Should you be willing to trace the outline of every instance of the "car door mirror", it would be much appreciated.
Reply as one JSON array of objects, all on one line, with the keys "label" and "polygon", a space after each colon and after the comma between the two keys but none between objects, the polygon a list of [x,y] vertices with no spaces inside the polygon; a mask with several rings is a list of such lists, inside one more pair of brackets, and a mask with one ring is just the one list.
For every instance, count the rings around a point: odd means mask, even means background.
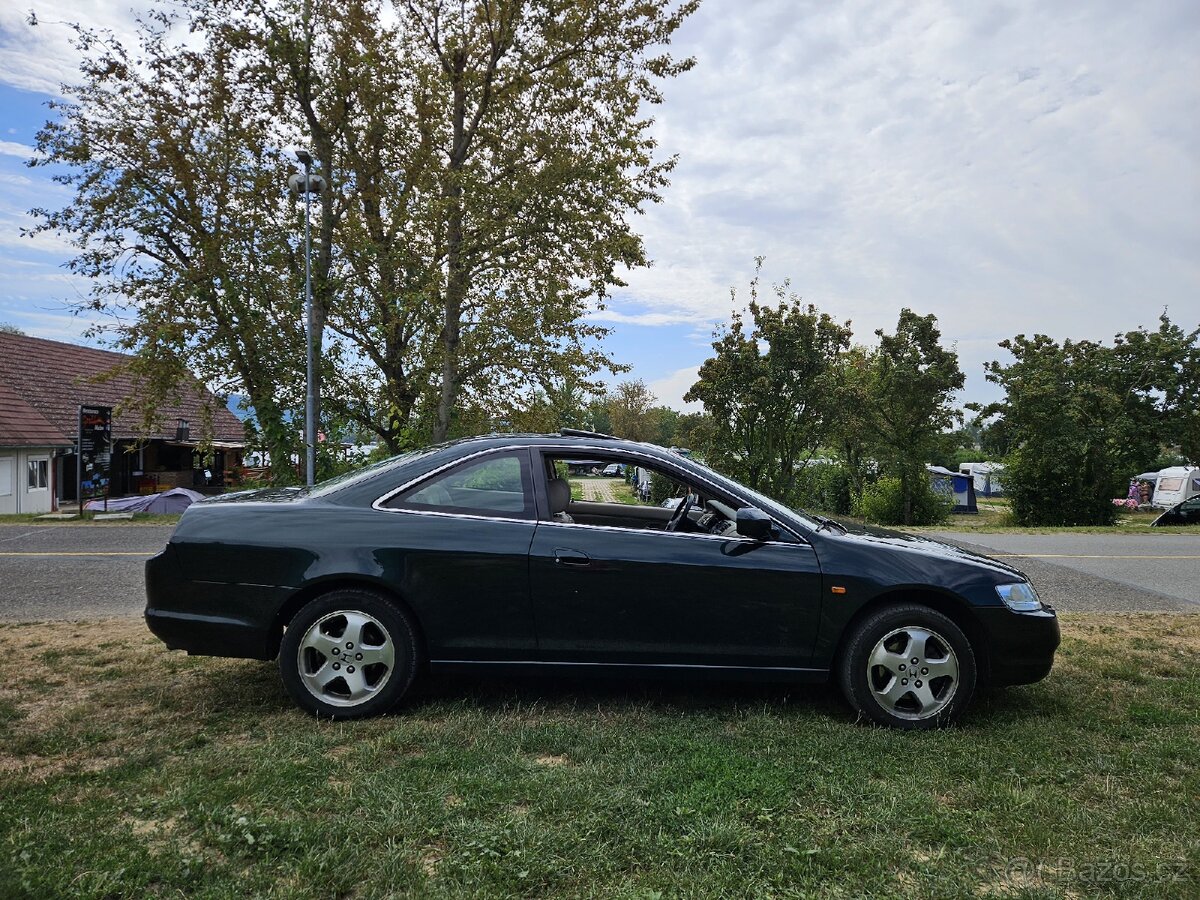
[{"label": "car door mirror", "polygon": [[738,534],[755,540],[764,541],[772,538],[774,530],[771,518],[760,510],[754,507],[743,507],[736,512],[736,529]]}]

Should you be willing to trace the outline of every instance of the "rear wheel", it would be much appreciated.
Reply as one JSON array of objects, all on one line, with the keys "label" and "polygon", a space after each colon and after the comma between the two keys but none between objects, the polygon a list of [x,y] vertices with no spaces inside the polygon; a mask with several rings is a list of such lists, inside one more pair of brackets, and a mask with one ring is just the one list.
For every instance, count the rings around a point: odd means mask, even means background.
[{"label": "rear wheel", "polygon": [[847,699],[860,714],[880,724],[908,730],[931,729],[951,723],[959,717],[972,698],[976,681],[975,655],[967,637],[951,618],[920,604],[904,604],[882,608],[866,618],[851,635],[840,662],[839,678]]},{"label": "rear wheel", "polygon": [[312,715],[335,719],[366,718],[389,710],[406,693],[416,673],[419,655],[414,624],[404,610],[377,593],[360,589],[339,589],[318,597],[302,608],[288,625],[281,643],[279,662],[282,680],[296,704]]}]

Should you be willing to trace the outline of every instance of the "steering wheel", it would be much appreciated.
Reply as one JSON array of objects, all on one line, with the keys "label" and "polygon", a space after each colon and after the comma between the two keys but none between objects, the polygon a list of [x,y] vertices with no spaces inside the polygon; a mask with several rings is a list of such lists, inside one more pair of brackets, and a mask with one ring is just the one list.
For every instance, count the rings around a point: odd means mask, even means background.
[{"label": "steering wheel", "polygon": [[689,492],[680,501],[668,522],[665,529],[668,533],[676,531],[689,512],[694,503],[694,496]]}]

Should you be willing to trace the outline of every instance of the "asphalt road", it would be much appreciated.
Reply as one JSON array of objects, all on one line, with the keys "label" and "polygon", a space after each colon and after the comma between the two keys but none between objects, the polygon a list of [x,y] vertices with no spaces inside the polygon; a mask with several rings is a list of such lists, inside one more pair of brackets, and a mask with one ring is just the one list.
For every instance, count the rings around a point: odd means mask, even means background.
[{"label": "asphalt road", "polygon": [[81,619],[140,615],[145,605],[143,566],[146,559],[163,548],[174,526],[106,524],[102,525],[0,525],[0,620],[25,621],[56,619]]},{"label": "asphalt road", "polygon": [[1131,611],[1163,611],[1200,612],[1200,535],[1017,534],[1007,533],[990,534],[939,532],[928,536],[950,541],[1009,563],[1024,571],[1044,601],[1060,610],[1108,612]]},{"label": "asphalt road", "polygon": [[[1060,610],[1107,612],[1142,611],[1200,612],[1200,535],[1051,535],[946,533],[932,535],[1005,560],[1026,572],[1044,600]],[[165,545],[173,526],[107,525],[0,525],[0,622],[138,616],[144,607],[143,562]]]}]

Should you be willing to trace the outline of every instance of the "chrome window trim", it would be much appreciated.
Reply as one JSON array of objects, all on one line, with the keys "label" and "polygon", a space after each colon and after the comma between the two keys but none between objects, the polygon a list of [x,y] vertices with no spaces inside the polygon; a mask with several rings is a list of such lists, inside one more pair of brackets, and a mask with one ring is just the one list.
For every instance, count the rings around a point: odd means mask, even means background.
[{"label": "chrome window trim", "polygon": [[[544,444],[515,444],[487,448],[455,459],[412,479],[380,496],[371,504],[372,508],[383,512],[454,517],[490,521],[502,521],[567,526],[576,525],[539,518],[536,512],[532,519],[443,512],[434,510],[415,510],[391,508],[384,505],[392,498],[408,489],[449,469],[475,458],[487,455],[528,450],[539,453],[552,452],[573,452],[579,449],[578,445],[548,442]],[[681,478],[706,484],[720,494],[730,494],[727,489],[705,477],[646,454],[642,454],[619,447],[592,448],[598,453],[653,461],[674,469]],[[765,511],[775,525],[794,537],[800,545],[811,548],[811,543],[795,528]],[[748,538],[729,538],[713,535],[701,535],[677,532],[668,534],[712,539],[754,541]],[[641,530],[608,526],[578,525],[576,527],[605,529],[627,533]],[[755,506],[747,498],[739,497],[744,504]],[[669,533],[645,530],[649,534],[667,534]]]},{"label": "chrome window trim", "polygon": [[761,541],[739,535],[727,536],[693,532],[668,531],[601,525],[591,525],[583,523],[571,523],[548,520],[538,520],[537,525],[544,526],[593,530],[639,535],[698,539],[714,541],[786,546],[793,546],[813,550],[807,542]]}]

